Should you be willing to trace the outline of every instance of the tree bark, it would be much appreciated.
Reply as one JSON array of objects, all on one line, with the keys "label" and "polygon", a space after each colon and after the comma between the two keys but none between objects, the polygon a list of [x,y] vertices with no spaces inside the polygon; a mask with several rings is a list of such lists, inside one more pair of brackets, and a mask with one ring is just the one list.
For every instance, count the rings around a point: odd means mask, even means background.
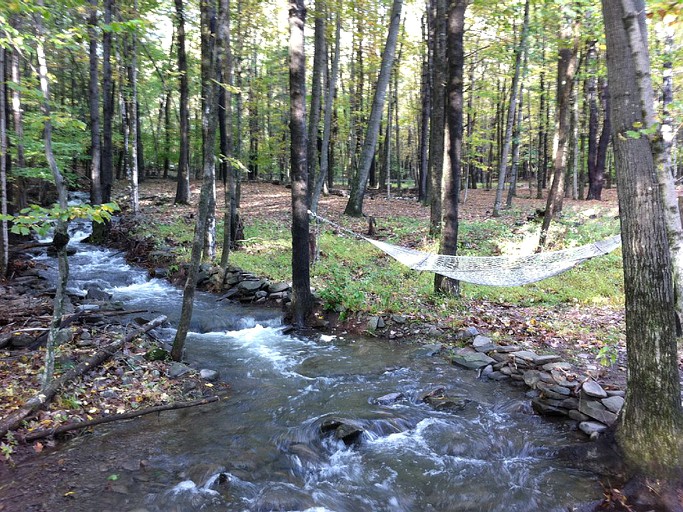
[{"label": "tree bark", "polygon": [[[16,159],[16,166],[23,169],[26,165],[25,158],[24,127],[24,120],[20,87],[21,83],[20,60],[20,53],[18,49],[14,49],[11,54],[11,76],[12,82],[18,87],[14,87],[11,92],[12,98],[12,114],[14,126]],[[16,176],[11,196],[14,204],[10,206],[12,212],[16,212],[20,211],[28,206],[26,183],[24,177]],[[20,27],[19,22],[15,22],[15,28]],[[7,57],[5,57],[5,68],[7,65]]]},{"label": "tree bark", "polygon": [[370,170],[374,158],[380,123],[383,112],[387,89],[391,74],[398,37],[403,0],[393,0],[392,8],[390,16],[390,25],[384,50],[379,74],[376,85],[374,97],[365,137],[357,176],[353,181],[348,202],[344,214],[357,217],[362,215],[363,201]]},{"label": "tree bark", "polygon": [[334,101],[337,89],[337,81],[339,73],[341,21],[341,2],[337,1],[337,7],[335,29],[335,48],[331,68],[328,79],[328,89],[325,96],[322,148],[321,157],[320,172],[316,178],[313,192],[311,198],[310,209],[316,214],[318,203],[324,184],[330,173],[330,154],[332,149],[330,144],[332,132]]},{"label": "tree bark", "polygon": [[215,38],[212,32],[212,9],[211,0],[201,0],[200,4],[201,22],[201,70],[202,92],[202,123],[203,151],[202,160],[203,176],[191,252],[191,260],[183,292],[182,308],[177,331],[172,347],[171,356],[173,360],[178,361],[182,359],[185,341],[189,331],[197,280],[204,244],[204,236],[206,231],[212,197],[215,197],[215,164],[214,145],[217,121],[216,56],[214,44]]},{"label": "tree bark", "polygon": [[529,0],[526,0],[524,8],[524,18],[522,30],[520,37],[520,42],[516,52],[515,63],[515,69],[512,83],[504,137],[498,172],[498,183],[492,213],[493,217],[499,217],[501,213],[507,170],[507,166],[510,150],[512,143],[512,136],[515,123],[519,91],[519,85],[526,46],[529,23]]},{"label": "tree bark", "polygon": [[[451,255],[456,255],[457,251],[458,231],[458,208],[461,173],[462,142],[463,136],[463,96],[464,42],[463,43],[465,13],[469,0],[451,0],[448,12],[447,33],[448,77],[447,90],[448,98],[446,110],[447,114],[449,142],[449,166],[444,169],[443,194],[443,227],[441,231],[440,254]],[[459,294],[459,282],[436,274],[434,282],[435,291],[442,291],[455,295]]]},{"label": "tree bark", "polygon": [[559,56],[557,70],[556,119],[556,125],[553,152],[554,150],[553,178],[547,201],[544,218],[539,239],[539,248],[543,248],[547,240],[547,236],[552,219],[562,211],[565,185],[564,173],[566,172],[567,165],[570,134],[571,100],[577,66],[577,49],[578,41],[575,28],[576,20],[565,19],[561,28]]},{"label": "tree bark", "polygon": [[299,328],[305,326],[313,305],[310,282],[309,231],[307,180],[308,176],[306,158],[307,153],[305,99],[305,60],[304,43],[305,9],[303,0],[289,0],[289,27],[290,31],[289,52],[290,116],[291,148],[292,244],[292,323]]},{"label": "tree bark", "polygon": [[653,107],[653,97],[639,94],[639,73],[649,70],[649,64],[643,68],[636,64],[637,58],[647,58],[647,46],[643,31],[635,40],[629,41],[628,24],[635,24],[638,29],[645,25],[643,1],[637,1],[637,10],[626,9],[624,2],[602,0],[607,46],[607,66],[612,98],[611,111],[621,222],[626,308],[626,338],[628,361],[628,384],[625,404],[617,428],[617,440],[627,460],[637,470],[651,476],[660,476],[683,467],[683,415],[677,357],[671,262],[664,211],[666,207],[657,185],[655,151],[648,137],[631,137],[628,133],[637,125],[648,126],[647,111]]},{"label": "tree bark", "polygon": [[[428,174],[429,125],[430,123],[431,99],[430,93],[431,89],[430,57],[428,49],[425,49],[422,59],[421,94],[421,109],[420,113],[418,163],[418,200],[426,205],[428,198],[427,192]],[[428,42],[428,34],[424,17],[422,23],[423,40]]]},{"label": "tree bark", "polygon": [[[107,202],[111,201],[111,191],[114,173],[113,152],[113,131],[112,127],[114,114],[114,97],[112,71],[111,62],[112,40],[112,33],[110,29],[104,29],[103,34],[102,51],[103,100],[102,154],[101,159],[101,177],[102,201]],[[104,24],[111,27],[114,0],[104,0]]]},{"label": "tree bark", "polygon": [[89,41],[89,96],[90,118],[91,146],[91,169],[90,176],[91,180],[90,195],[90,200],[93,205],[98,205],[102,203],[102,189],[100,172],[101,162],[99,99],[98,57],[97,48],[97,10],[98,0],[90,0],[91,10],[88,23]]},{"label": "tree bark", "polygon": [[322,99],[322,84],[323,68],[325,64],[325,17],[324,0],[315,0],[314,45],[313,66],[311,80],[311,105],[309,114],[307,155],[308,181],[309,205],[312,204],[313,185],[316,181],[319,156],[317,151]]},{"label": "tree bark", "polygon": [[177,172],[177,185],[175,203],[186,204],[190,202],[190,176],[189,161],[190,127],[189,104],[189,82],[185,40],[185,17],[183,0],[175,0],[175,5],[177,25],[177,59],[178,65],[180,97],[179,104],[179,160]]},{"label": "tree bark", "polygon": [[[138,146],[139,142],[138,119],[138,90],[137,41],[138,37],[135,28],[130,35],[131,41],[129,48],[128,81],[126,94],[127,108],[126,106],[129,138],[129,146],[127,172],[130,205],[132,213],[136,216],[139,212],[139,176],[140,172],[139,163],[139,155]],[[138,0],[134,0],[133,11],[134,16],[138,17]]]},{"label": "tree bark", "polygon": [[432,61],[430,129],[429,140],[428,172],[429,176],[429,189],[428,198],[430,209],[430,235],[435,236],[439,234],[442,226],[442,186],[445,146],[445,88],[447,68],[446,44],[447,46],[446,0],[432,0],[431,20],[433,28],[432,43]]},{"label": "tree bark", "polygon": [[[3,217],[8,214],[7,173],[7,132],[6,117],[0,113],[0,216],[3,216],[0,220],[0,278],[4,278],[8,272],[9,264],[8,221]],[[4,82],[6,63],[6,50],[0,46],[0,80]],[[4,83],[0,85],[0,107],[5,105],[6,100]]]}]

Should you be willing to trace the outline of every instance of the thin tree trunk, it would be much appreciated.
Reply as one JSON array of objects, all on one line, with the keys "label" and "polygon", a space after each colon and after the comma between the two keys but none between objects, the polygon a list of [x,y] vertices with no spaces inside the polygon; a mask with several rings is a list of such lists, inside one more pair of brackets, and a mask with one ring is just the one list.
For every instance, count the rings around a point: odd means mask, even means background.
[{"label": "thin tree trunk", "polygon": [[577,68],[577,47],[578,41],[574,25],[576,21],[567,19],[564,23],[561,32],[561,41],[558,61],[556,111],[556,127],[554,141],[554,165],[553,180],[548,195],[546,209],[539,239],[539,248],[543,248],[546,243],[551,220],[561,212],[563,204],[566,166],[568,157],[570,130],[571,98],[574,84],[574,78]]},{"label": "thin tree trunk", "polygon": [[526,0],[524,8],[524,18],[522,30],[520,37],[520,42],[516,52],[515,63],[515,68],[511,90],[503,143],[498,172],[498,182],[495,200],[493,206],[492,215],[496,217],[500,216],[502,207],[503,197],[507,172],[507,163],[512,142],[513,127],[515,123],[518,99],[519,85],[526,46],[529,23],[529,0]]},{"label": "thin tree trunk", "polygon": [[358,173],[352,184],[349,200],[344,213],[351,216],[361,216],[365,192],[371,166],[374,158],[378,135],[380,121],[382,116],[387,89],[393,65],[400,24],[402,0],[393,0],[392,8],[390,16],[390,25],[382,59],[379,75],[377,81],[370,117],[367,128]]},{"label": "thin tree trunk", "polygon": [[315,0],[315,7],[314,36],[314,45],[313,66],[311,80],[311,105],[309,114],[307,158],[308,176],[308,182],[311,186],[308,187],[309,199],[309,205],[312,204],[312,194],[314,190],[313,184],[316,182],[317,169],[319,160],[317,151],[322,99],[322,84],[323,68],[325,65],[325,17],[324,0]]},{"label": "thin tree trunk", "polygon": [[518,170],[521,144],[523,113],[524,102],[523,91],[524,87],[522,82],[520,84],[518,105],[516,109],[516,119],[513,133],[510,184],[508,190],[506,205],[507,208],[512,208],[513,198],[517,196]]},{"label": "thin tree trunk", "polygon": [[[428,184],[428,160],[429,138],[429,131],[431,104],[430,63],[429,50],[425,49],[422,59],[421,96],[421,106],[419,131],[420,135],[419,144],[418,167],[418,200],[426,205],[428,198],[427,192]],[[423,16],[422,25],[423,40],[428,40],[425,18]]]},{"label": "thin tree trunk", "polygon": [[330,73],[328,79],[328,88],[325,98],[323,129],[323,135],[320,172],[316,179],[311,201],[310,209],[316,214],[318,203],[325,181],[330,173],[330,153],[332,149],[330,143],[332,132],[332,127],[334,99],[336,95],[338,74],[339,74],[341,22],[341,1],[337,1],[337,7],[335,29],[335,49]]},{"label": "thin tree trunk", "polygon": [[[447,49],[448,57],[447,114],[449,141],[449,167],[444,170],[443,206],[444,210],[439,253],[449,255],[457,254],[458,228],[458,200],[460,184],[463,128],[463,88],[464,46],[463,40],[465,12],[468,4],[468,0],[451,0],[448,13],[447,34]],[[459,282],[436,274],[434,283],[435,291],[444,291],[451,294],[459,294]]]},{"label": "thin tree trunk", "polygon": [[91,144],[91,171],[90,176],[91,180],[90,195],[90,200],[93,205],[98,205],[102,203],[102,191],[100,171],[101,161],[100,128],[99,105],[99,88],[98,65],[97,42],[97,10],[98,0],[90,0],[91,10],[89,18],[89,94]]},{"label": "thin tree trunk", "polygon": [[177,185],[175,203],[187,204],[190,200],[190,173],[189,162],[190,126],[189,103],[189,82],[185,40],[185,17],[183,0],[175,0],[175,5],[177,24],[177,59],[178,65],[180,97],[179,106],[179,160],[177,172]]},{"label": "thin tree trunk", "polygon": [[292,242],[292,323],[299,328],[305,326],[313,305],[313,299],[310,289],[309,222],[308,214],[307,171],[306,156],[307,152],[306,135],[305,88],[305,62],[304,41],[305,9],[303,0],[289,0],[289,27],[290,31],[289,52],[290,114],[291,148]]},{"label": "thin tree trunk", "polygon": [[165,180],[169,178],[170,162],[171,138],[170,106],[171,100],[171,93],[169,90],[166,94],[164,102],[164,150],[163,173],[163,177]]},{"label": "thin tree trunk", "polygon": [[[114,174],[113,145],[113,128],[112,128],[114,113],[114,94],[111,62],[112,42],[112,33],[110,29],[103,30],[103,38],[102,49],[103,55],[102,59],[103,93],[103,113],[102,146],[101,169],[100,173],[101,177],[102,201],[107,202],[111,201],[111,192]],[[104,25],[108,27],[111,26],[114,0],[104,0]]]},{"label": "thin tree trunk", "polygon": [[[55,349],[60,331],[61,321],[64,311],[64,306],[69,270],[66,247],[69,241],[68,230],[68,222],[64,220],[58,220],[55,225],[53,241],[52,243],[56,250],[58,262],[58,281],[53,306],[53,313],[46,345],[45,366],[42,381],[42,388],[48,387],[53,379],[55,356]],[[59,169],[52,148],[52,132],[48,70],[44,47],[45,35],[43,25],[42,15],[39,10],[34,17],[38,34],[36,52],[38,64],[40,87],[42,95],[41,110],[44,118],[43,125],[44,151],[57,191],[59,208],[64,212],[67,208],[67,186]],[[43,8],[43,0],[38,0],[39,7]]]},{"label": "thin tree trunk", "polygon": [[[127,102],[127,118],[129,125],[128,129],[129,133],[129,160],[127,168],[127,175],[129,192],[129,196],[131,211],[136,216],[139,212],[139,170],[138,133],[137,82],[138,71],[137,64],[137,34],[134,30],[131,35],[131,39],[128,72],[128,89],[125,95]],[[134,15],[138,16],[138,0],[134,0]]]},{"label": "thin tree trunk", "polygon": [[[21,169],[25,167],[24,129],[23,112],[20,87],[21,83],[20,62],[20,52],[16,49],[12,51],[11,64],[11,75],[12,81],[16,86],[11,90],[12,100],[12,108],[15,138],[16,166]],[[27,193],[27,189],[24,178],[20,176],[16,176],[14,185],[12,188],[13,211],[20,211],[28,206]],[[6,61],[5,66],[7,66],[7,58],[5,57]]]},{"label": "thin tree trunk", "polygon": [[[5,217],[8,213],[7,174],[7,131],[6,118],[3,113],[0,117],[0,216],[3,216],[0,220],[0,278],[4,278],[7,275],[9,266],[8,223]],[[6,50],[0,46],[0,81],[4,82],[6,63]],[[0,107],[4,107],[6,100],[4,83],[0,83]]]},{"label": "thin tree trunk", "polygon": [[186,337],[189,331],[197,280],[204,244],[204,237],[207,226],[212,195],[215,199],[215,163],[214,146],[217,121],[216,56],[214,43],[215,39],[212,29],[212,13],[213,7],[210,0],[201,0],[200,4],[201,22],[201,71],[202,93],[202,120],[203,152],[202,158],[203,176],[196,221],[191,251],[191,260],[183,292],[182,308],[177,330],[172,347],[171,356],[173,360],[178,361],[182,359]]},{"label": "thin tree trunk", "polygon": [[447,68],[446,43],[447,36],[446,9],[446,0],[433,0],[432,13],[433,35],[432,64],[431,69],[432,73],[429,154],[428,161],[430,220],[430,236],[438,235],[442,226],[442,176],[444,164],[445,140],[445,88]]}]

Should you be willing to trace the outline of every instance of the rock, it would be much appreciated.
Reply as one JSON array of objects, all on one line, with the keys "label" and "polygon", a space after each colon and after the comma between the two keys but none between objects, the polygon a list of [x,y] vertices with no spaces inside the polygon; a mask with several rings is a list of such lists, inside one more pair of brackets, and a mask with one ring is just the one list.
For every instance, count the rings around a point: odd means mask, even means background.
[{"label": "rock", "polygon": [[537,357],[535,361],[534,361],[536,365],[542,366],[546,364],[556,363],[561,361],[561,357],[556,355],[542,355]]},{"label": "rock", "polygon": [[527,361],[533,364],[539,356],[532,351],[524,350],[513,352],[509,355],[515,358],[515,360],[520,360]]},{"label": "rock", "polygon": [[487,365],[489,366],[484,367],[480,374],[480,377],[488,377],[494,372],[493,367],[492,365]]},{"label": "rock", "polygon": [[581,431],[592,438],[607,430],[608,427],[602,423],[593,421],[581,421],[578,426]]},{"label": "rock", "polygon": [[268,293],[267,292],[263,290],[260,290],[255,293],[255,298],[258,299],[265,299],[268,295]]},{"label": "rock", "polygon": [[451,363],[470,369],[477,370],[496,362],[493,358],[481,353],[467,354],[454,354],[451,359]]},{"label": "rock", "polygon": [[18,333],[11,336],[10,341],[10,345],[14,348],[24,348],[29,346],[33,344],[35,340],[31,335],[23,333]]},{"label": "rock", "polygon": [[584,414],[594,419],[607,425],[612,425],[617,420],[617,415],[610,411],[601,403],[597,401],[589,399],[581,399],[579,405],[579,411]]},{"label": "rock", "polygon": [[502,381],[510,378],[510,376],[502,373],[498,371],[495,371],[489,375],[488,376],[489,379],[496,381]]},{"label": "rock", "polygon": [[586,421],[590,420],[590,418],[576,409],[570,409],[568,413],[569,418],[576,421]]},{"label": "rock", "polygon": [[191,371],[190,367],[182,363],[175,362],[171,364],[171,365],[168,371],[169,378],[176,378],[181,376]]},{"label": "rock", "polygon": [[282,483],[275,483],[260,491],[259,495],[254,499],[253,506],[249,508],[254,512],[287,511],[302,510],[308,510],[315,505],[312,498],[292,484]]},{"label": "rock", "polygon": [[358,442],[363,432],[362,428],[350,422],[344,421],[337,419],[331,419],[325,421],[321,426],[321,431],[326,434],[332,432],[337,439],[343,441],[345,445],[349,446]]},{"label": "rock", "polygon": [[[558,369],[554,369],[550,371],[554,381],[558,384],[573,390],[579,386],[579,381],[573,380],[577,377],[572,374],[568,374],[562,370]],[[553,363],[556,364],[562,364],[560,363]]]},{"label": "rock", "polygon": [[418,400],[422,402],[426,402],[433,397],[444,396],[446,392],[444,387],[438,387],[422,393],[418,396]]},{"label": "rock", "polygon": [[531,401],[533,410],[538,414],[548,416],[567,416],[567,411],[558,407],[549,404],[544,400],[540,398],[536,398]]},{"label": "rock", "polygon": [[620,396],[610,396],[601,400],[601,403],[610,411],[617,415],[623,406],[624,402],[624,398]]},{"label": "rock", "polygon": [[217,299],[216,298],[217,301],[224,300],[229,300],[238,295],[240,290],[236,287],[234,287],[229,289]]},{"label": "rock", "polygon": [[367,325],[366,330],[370,332],[375,332],[379,327],[380,329],[380,322],[381,318],[377,316],[372,316],[368,321]]},{"label": "rock", "polygon": [[107,293],[96,286],[88,286],[86,296],[85,298],[89,300],[100,301],[107,301],[111,299],[111,294]]},{"label": "rock", "polygon": [[473,348],[477,349],[479,347],[493,345],[493,343],[491,339],[485,336],[482,335],[478,335],[473,339],[472,344]]},{"label": "rock", "polygon": [[579,401],[577,398],[571,397],[572,398],[567,398],[562,401],[561,406],[562,407],[569,410],[573,409],[577,409],[578,410],[579,405]]},{"label": "rock", "polygon": [[541,372],[534,370],[528,370],[523,373],[524,378],[524,382],[531,388],[535,388],[538,383],[541,382]]},{"label": "rock", "polygon": [[242,281],[238,284],[238,288],[241,292],[248,293],[254,293],[262,288],[265,283],[261,280],[245,280],[247,281]]},{"label": "rock", "polygon": [[519,348],[514,346],[495,346],[495,351],[501,354],[506,354],[519,351]]},{"label": "rock", "polygon": [[389,405],[397,402],[400,400],[404,399],[404,395],[398,391],[394,393],[390,393],[377,398],[376,397],[376,402],[380,405]]},{"label": "rock", "polygon": [[156,278],[164,278],[168,277],[168,270],[164,268],[154,268],[151,273],[151,277]]},{"label": "rock", "polygon": [[546,371],[559,370],[571,370],[573,366],[569,363],[565,362],[555,362],[553,363],[549,363],[542,365],[542,369]]},{"label": "rock", "polygon": [[621,390],[606,390],[608,396],[614,396],[625,397],[625,391]]},{"label": "rock", "polygon": [[200,372],[200,378],[205,381],[212,382],[216,381],[219,377],[219,373],[217,371],[209,369],[201,369]]},{"label": "rock", "polygon": [[538,384],[538,388],[545,393],[550,392],[560,396],[552,398],[555,398],[563,399],[567,397],[571,394],[569,389],[565,387],[555,384],[550,384],[543,382]]},{"label": "rock", "polygon": [[287,292],[290,288],[290,287],[287,283],[283,283],[282,282],[278,283],[272,283],[268,285],[267,290],[269,294]]},{"label": "rock", "polygon": [[606,391],[596,382],[592,380],[588,380],[583,383],[582,388],[583,392],[587,395],[593,397],[602,399],[607,397]]},{"label": "rock", "polygon": [[442,351],[443,347],[444,346],[440,343],[431,344],[425,345],[416,350],[415,353],[418,355],[422,355],[426,357],[433,357],[437,355]]},{"label": "rock", "polygon": [[399,324],[405,324],[407,320],[407,319],[405,316],[401,315],[396,315],[396,314],[391,316],[391,319],[394,323]]}]

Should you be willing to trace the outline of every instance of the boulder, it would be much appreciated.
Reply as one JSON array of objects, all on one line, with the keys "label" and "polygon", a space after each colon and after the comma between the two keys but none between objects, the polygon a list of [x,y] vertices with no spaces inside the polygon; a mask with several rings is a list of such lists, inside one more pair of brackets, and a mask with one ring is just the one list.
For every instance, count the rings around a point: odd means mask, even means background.
[{"label": "boulder", "polygon": [[407,320],[406,316],[400,315],[395,314],[391,316],[391,319],[394,323],[399,324],[405,324]]},{"label": "boulder", "polygon": [[176,378],[181,376],[191,371],[190,367],[182,363],[175,362],[171,364],[171,365],[168,371],[168,376],[171,378]]},{"label": "boulder", "polygon": [[610,411],[616,414],[618,414],[624,404],[624,398],[620,396],[610,396],[601,400],[601,403]]},{"label": "boulder", "polygon": [[617,415],[607,409],[603,404],[598,401],[587,399],[581,399],[579,405],[579,411],[587,416],[607,425],[613,425],[617,418]]},{"label": "boulder", "polygon": [[363,432],[361,427],[349,421],[336,418],[329,418],[321,424],[320,430],[324,434],[332,434],[336,438],[344,442],[347,446],[358,443]]},{"label": "boulder", "polygon": [[218,380],[219,376],[219,374],[217,371],[209,369],[201,369],[200,372],[200,377],[201,379],[206,381],[211,382]]}]

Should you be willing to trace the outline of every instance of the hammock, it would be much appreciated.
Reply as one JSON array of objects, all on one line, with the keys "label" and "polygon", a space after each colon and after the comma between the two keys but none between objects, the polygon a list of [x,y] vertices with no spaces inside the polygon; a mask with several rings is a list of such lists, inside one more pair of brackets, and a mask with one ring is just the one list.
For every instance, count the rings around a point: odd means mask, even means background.
[{"label": "hammock", "polygon": [[399,262],[413,270],[433,272],[453,279],[481,285],[496,286],[518,286],[542,280],[560,274],[589,259],[607,254],[616,249],[621,243],[620,235],[590,244],[564,250],[533,254],[525,256],[502,256],[490,257],[456,256],[433,254],[390,244],[363,236],[346,229],[331,221],[309,211],[310,215],[358,238],[367,241]]}]

